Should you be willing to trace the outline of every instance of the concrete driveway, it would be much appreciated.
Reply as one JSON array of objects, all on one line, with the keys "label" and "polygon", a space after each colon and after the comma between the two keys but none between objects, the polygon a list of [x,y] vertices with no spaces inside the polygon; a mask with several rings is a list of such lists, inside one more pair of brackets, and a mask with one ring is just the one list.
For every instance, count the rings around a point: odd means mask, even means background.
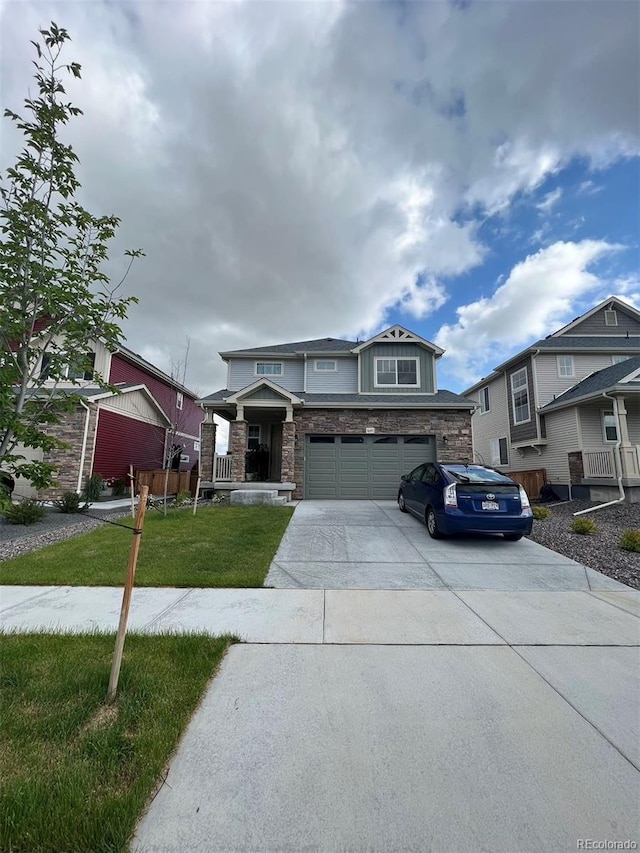
[{"label": "concrete driveway", "polygon": [[296,589],[263,591],[276,598],[283,594],[322,595],[322,638],[314,642],[232,646],[189,727],[167,777],[140,826],[132,849],[149,851],[413,851],[519,853],[632,847],[640,844],[640,601],[637,593],[533,543],[496,540],[430,540],[423,525],[386,502],[302,502],[298,507],[269,573],[268,583]]}]

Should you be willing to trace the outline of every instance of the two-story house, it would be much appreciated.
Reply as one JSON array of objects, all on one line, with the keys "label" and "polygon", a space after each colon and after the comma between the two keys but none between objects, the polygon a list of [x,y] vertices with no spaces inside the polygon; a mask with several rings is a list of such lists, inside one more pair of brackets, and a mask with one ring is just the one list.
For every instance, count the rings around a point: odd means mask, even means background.
[{"label": "two-story house", "polygon": [[[91,474],[99,474],[106,479],[126,478],[131,464],[137,469],[159,469],[167,462],[175,469],[190,469],[199,462],[200,428],[204,413],[196,401],[196,394],[125,346],[111,352],[101,341],[95,341],[76,367],[68,365],[67,380],[56,380],[57,392],[78,395],[79,401],[74,410],[64,415],[60,423],[46,428],[47,432],[65,442],[66,447],[44,452],[40,449],[17,447],[17,451],[32,461],[45,461],[59,466],[56,485],[50,489],[37,491],[30,482],[21,477],[16,480],[14,496],[50,499],[65,491],[82,491]],[[47,389],[46,375],[49,356],[45,350],[39,354],[38,370],[45,379],[43,390]],[[118,390],[114,392],[98,387],[94,380],[95,373]]]},{"label": "two-story house", "polygon": [[496,368],[491,374],[463,392],[478,401],[479,407],[472,419],[474,459],[507,472],[538,471],[544,469],[546,480],[560,496],[591,500],[613,500],[619,496],[619,482],[623,487],[629,500],[640,501],[640,312],[617,298],[609,298],[546,338],[535,342]]},{"label": "two-story house", "polygon": [[[206,412],[202,430],[202,477],[214,488],[239,488],[248,481],[247,456],[260,447],[267,459],[266,479],[279,485],[281,494],[288,490],[297,498],[336,499],[396,499],[400,476],[424,461],[472,459],[470,414],[475,404],[457,394],[437,388],[437,363],[444,350],[401,326],[393,326],[368,340],[353,341],[330,338],[274,345],[220,353],[227,366],[227,387],[200,400]],[[229,456],[215,457],[215,414],[230,422]]]}]

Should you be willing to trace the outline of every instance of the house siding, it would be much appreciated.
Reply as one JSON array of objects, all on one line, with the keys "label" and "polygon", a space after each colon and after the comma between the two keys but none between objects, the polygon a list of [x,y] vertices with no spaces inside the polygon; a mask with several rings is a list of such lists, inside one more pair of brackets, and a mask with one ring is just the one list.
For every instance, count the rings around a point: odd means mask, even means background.
[{"label": "house siding", "polygon": [[290,401],[272,389],[267,387],[263,387],[241,398],[241,404],[259,400],[263,401],[266,400],[280,401],[284,405]]},{"label": "house siding", "polygon": [[[582,447],[585,449],[593,449],[605,446],[602,423],[602,412],[606,410],[613,410],[613,403],[603,399],[602,401],[584,405],[580,407],[579,412],[582,441]],[[615,445],[607,443],[606,446],[612,447]]]},{"label": "house siding", "polygon": [[614,308],[617,314],[618,326],[609,326],[605,325],[604,307],[590,317],[582,321],[572,328],[569,332],[561,336],[584,335],[612,335],[629,333],[636,335],[640,334],[640,321],[624,312],[617,304]]},{"label": "house siding", "polygon": [[580,445],[578,423],[575,409],[569,409],[547,414],[546,419],[547,435],[549,443],[543,450],[541,456],[537,457],[538,465],[531,464],[533,460],[529,460],[529,467],[546,468],[548,483],[565,484],[570,483],[569,460],[569,453],[579,451]]},{"label": "house siding", "polygon": [[575,377],[558,377],[557,360],[557,354],[540,353],[536,356],[535,361],[538,395],[538,406],[542,407],[592,373],[612,366],[612,357],[607,353],[576,353],[568,352],[563,354],[573,356]]},{"label": "house siding", "polygon": [[310,393],[358,393],[358,360],[356,356],[348,358],[337,358],[329,357],[323,360],[336,360],[337,372],[315,372],[314,367],[315,356],[308,356],[306,371],[306,391]]},{"label": "house siding", "polygon": [[121,383],[136,384],[145,384],[172,423],[176,425],[181,432],[198,437],[201,423],[203,419],[203,410],[196,404],[194,399],[185,394],[183,402],[183,409],[179,410],[176,405],[177,393],[175,388],[137,366],[130,363],[118,353],[112,355],[110,376],[109,381],[113,384]]},{"label": "house siding", "polygon": [[[507,403],[511,442],[516,443],[534,438],[538,435],[536,415],[536,400],[534,390],[534,385],[532,363],[531,357],[527,357],[511,367],[509,369],[507,373]],[[513,413],[511,386],[511,377],[523,368],[527,368],[527,376],[529,397],[530,421],[523,424],[514,424]]]},{"label": "house siding", "polygon": [[152,403],[143,391],[133,391],[100,401],[100,408],[107,409],[145,421],[166,428],[167,424],[158,410]]},{"label": "house siding", "polygon": [[[431,352],[414,343],[376,343],[364,350],[360,354],[361,393],[393,394],[410,393],[434,393],[434,360]],[[411,388],[401,388],[393,387],[383,388],[375,386],[375,375],[374,360],[378,357],[388,358],[401,357],[417,357],[419,361],[419,386]]]},{"label": "house siding", "polygon": [[162,467],[165,442],[165,430],[153,424],[149,424],[102,408],[99,413],[93,468],[93,473],[98,473],[105,477],[124,477],[128,473],[129,465],[133,464],[136,469],[153,469]]},{"label": "house siding", "polygon": [[640,446],[640,400],[636,399],[625,398],[625,406],[627,410],[627,420],[630,442],[631,444]]},{"label": "house siding", "polygon": [[[261,378],[265,378],[290,391],[297,393],[302,392],[304,380],[304,363],[302,359],[288,359],[279,357],[259,358],[230,358],[229,381],[229,390],[233,392],[238,391],[252,384]],[[283,376],[273,376],[259,377],[255,375],[255,366],[257,361],[266,361],[283,362]]]},{"label": "house siding", "polygon": [[[477,409],[472,417],[474,459],[482,464],[491,465],[490,443],[492,439],[506,438],[508,444],[509,464],[515,452],[510,446],[509,417],[507,409],[506,379],[504,374],[483,386],[489,388],[490,410],[483,414]],[[479,389],[471,395],[474,400],[480,403],[480,391],[483,389]],[[507,469],[508,465],[500,468]]]}]

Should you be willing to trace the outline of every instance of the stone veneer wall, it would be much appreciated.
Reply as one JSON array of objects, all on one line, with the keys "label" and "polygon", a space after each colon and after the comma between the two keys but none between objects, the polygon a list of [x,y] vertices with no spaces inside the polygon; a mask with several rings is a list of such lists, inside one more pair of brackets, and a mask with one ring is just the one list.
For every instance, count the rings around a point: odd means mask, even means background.
[{"label": "stone veneer wall", "polygon": [[201,478],[205,481],[213,481],[215,477],[215,473],[213,468],[214,464],[216,440],[217,424],[212,421],[206,421],[201,424],[200,454]]},{"label": "stone veneer wall", "polygon": [[583,458],[581,450],[568,453],[568,460],[570,477],[570,481],[572,485],[580,484],[584,476]]},{"label": "stone veneer wall", "polygon": [[[85,426],[86,410],[79,405],[74,411],[64,414],[59,424],[48,426],[45,431],[50,435],[66,443],[67,447],[54,449],[44,453],[43,461],[59,466],[55,480],[55,485],[50,488],[37,491],[37,498],[44,500],[57,499],[65,491],[76,492]],[[90,403],[89,422],[83,469],[81,479],[81,489],[85,486],[87,480],[91,473],[97,427],[98,406]]]},{"label": "stone veneer wall", "polygon": [[247,422],[244,420],[235,420],[230,422],[229,441],[229,448],[232,454],[232,470],[231,475],[233,482],[246,482],[246,459],[247,437]]},{"label": "stone veneer wall", "polygon": [[280,480],[283,482],[295,482],[294,478],[295,474],[295,457],[296,435],[296,422],[286,421],[282,423],[282,442],[281,471]]},{"label": "stone veneer wall", "polygon": [[[364,434],[367,427],[373,427],[377,434],[424,434],[436,436],[437,458],[440,462],[473,461],[471,430],[471,412],[467,410],[420,410],[305,409],[301,411],[294,411],[294,419],[296,428],[293,482],[297,483],[293,498],[300,499],[304,494],[304,455],[306,434]],[[446,447],[441,440],[443,435],[447,436]]]}]

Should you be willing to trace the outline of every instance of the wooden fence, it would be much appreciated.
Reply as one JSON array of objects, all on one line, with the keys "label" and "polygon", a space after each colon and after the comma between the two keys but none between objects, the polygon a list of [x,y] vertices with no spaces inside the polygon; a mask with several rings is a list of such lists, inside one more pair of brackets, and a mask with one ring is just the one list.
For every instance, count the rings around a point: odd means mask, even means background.
[{"label": "wooden fence", "polygon": [[[152,470],[135,470],[136,484],[136,493],[144,485],[148,486],[150,495],[162,495],[164,492],[166,471],[162,469],[156,469]],[[167,494],[176,494],[182,491],[191,491],[191,471],[169,471],[167,483]]]},{"label": "wooden fence", "polygon": [[522,485],[530,499],[536,499],[539,497],[541,488],[546,483],[546,469],[542,468],[523,471],[507,472],[507,476]]}]

